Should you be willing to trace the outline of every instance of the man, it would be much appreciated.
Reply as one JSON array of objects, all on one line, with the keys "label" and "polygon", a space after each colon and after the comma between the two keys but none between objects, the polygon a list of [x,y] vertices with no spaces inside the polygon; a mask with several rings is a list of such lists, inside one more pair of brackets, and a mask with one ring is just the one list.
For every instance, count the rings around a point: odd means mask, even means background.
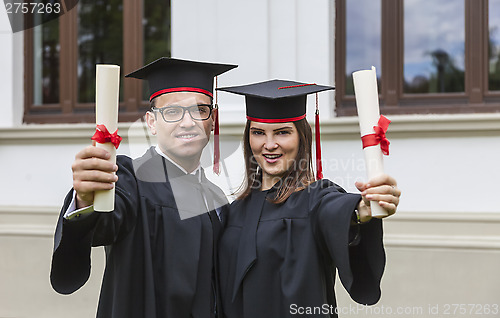
[{"label": "man", "polygon": [[[215,246],[221,226],[217,213],[222,213],[227,202],[221,190],[206,180],[200,164],[201,153],[208,142],[217,112],[212,105],[213,78],[237,66],[162,58],[126,76],[147,80],[150,88],[151,110],[146,113],[146,122],[152,134],[157,136],[157,147],[152,147],[140,158],[133,160],[125,156],[117,156],[117,166],[107,161],[109,153],[94,146],[88,146],[76,155],[73,165],[73,188],[66,198],[56,230],[51,272],[51,284],[56,291],[67,295],[80,288],[89,279],[91,246],[106,246],[106,269],[103,277],[97,317],[159,317],[214,317],[219,299],[216,294]],[[95,190],[111,189],[116,181],[115,210],[109,213],[93,212],[92,205]]]}]

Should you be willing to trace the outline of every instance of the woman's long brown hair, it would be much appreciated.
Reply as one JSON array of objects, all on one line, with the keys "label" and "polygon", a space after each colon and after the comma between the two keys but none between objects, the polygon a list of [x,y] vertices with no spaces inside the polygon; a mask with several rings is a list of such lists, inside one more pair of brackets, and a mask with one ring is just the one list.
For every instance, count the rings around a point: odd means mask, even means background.
[{"label": "woman's long brown hair", "polygon": [[[311,183],[315,181],[314,174],[312,168],[312,130],[306,119],[293,122],[297,130],[299,137],[299,149],[294,163],[279,182],[280,182],[276,197],[271,202],[278,204],[285,202],[292,193],[300,190],[307,186]],[[262,181],[262,171],[258,165],[254,157],[251,149],[249,140],[250,136],[250,127],[251,121],[248,120],[244,131],[243,142],[243,146],[245,165],[245,179],[242,184],[237,199],[239,200],[247,197],[253,189],[261,189]]]}]

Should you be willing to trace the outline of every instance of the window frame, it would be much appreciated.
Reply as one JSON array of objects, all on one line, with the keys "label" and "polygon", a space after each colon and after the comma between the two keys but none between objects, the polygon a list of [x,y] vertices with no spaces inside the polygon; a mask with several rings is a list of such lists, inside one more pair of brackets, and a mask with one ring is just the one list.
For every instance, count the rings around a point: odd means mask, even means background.
[{"label": "window frame", "polygon": [[[488,91],[488,30],[489,26],[488,15],[488,0],[465,0],[465,54],[465,91],[460,93],[445,93],[413,94],[403,93],[404,47],[404,0],[381,0],[381,84],[379,89],[380,111],[385,114],[474,113],[500,112],[500,91]],[[335,7],[336,23],[335,34],[336,38],[335,42],[336,116],[352,116],[357,114],[354,95],[345,95],[346,31],[346,0],[335,0]]]},{"label": "window frame", "polygon": [[[78,86],[77,65],[78,51],[77,47],[78,27],[77,23],[78,7],[74,8],[59,17],[59,39],[61,48],[59,58],[60,79],[59,84],[59,103],[37,105],[33,104],[34,96],[34,86],[33,79],[34,65],[33,58],[34,50],[33,43],[34,35],[33,28],[24,31],[24,67],[25,71],[24,82],[24,109],[23,122],[44,124],[51,123],[90,123],[95,122],[95,103],[81,103],[77,102]],[[124,80],[124,75],[129,73],[138,68],[143,66],[143,51],[137,48],[143,48],[143,0],[138,1],[123,1],[123,21],[127,22],[122,24],[123,36],[123,64],[121,70],[120,80],[123,81],[123,99],[119,104],[119,121],[126,122],[134,121],[140,118],[149,107],[149,101],[142,101],[142,87],[143,81],[133,80]]]}]

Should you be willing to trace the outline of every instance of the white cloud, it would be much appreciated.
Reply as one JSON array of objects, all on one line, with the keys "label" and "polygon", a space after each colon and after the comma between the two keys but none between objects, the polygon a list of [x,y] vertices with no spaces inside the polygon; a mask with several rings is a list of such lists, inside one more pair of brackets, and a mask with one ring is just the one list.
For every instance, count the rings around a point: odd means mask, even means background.
[{"label": "white cloud", "polygon": [[346,66],[346,72],[349,73],[356,70],[368,68],[375,64],[380,70],[381,56],[381,8],[380,1],[366,0],[350,0],[346,2],[347,20],[346,29],[346,47],[347,51]]},{"label": "white cloud", "polygon": [[496,28],[495,33],[489,35],[492,37],[494,41],[497,46],[500,46],[500,0],[490,0],[489,3],[489,25],[490,31],[492,28]]},{"label": "white cloud", "polygon": [[[405,70],[413,74],[427,74],[433,70],[431,57],[425,53],[440,49],[449,53],[457,67],[464,69],[465,15],[465,8],[464,1],[456,0],[404,0],[404,19],[404,56]],[[347,0],[346,4],[347,16],[347,35],[346,40],[347,52],[346,71],[348,72],[373,65],[379,66],[381,59],[381,12],[380,1],[366,0]],[[500,0],[490,0],[490,20],[498,21],[499,29],[498,36],[500,44]]]},{"label": "white cloud", "polygon": [[404,29],[405,33],[404,58],[406,63],[421,63],[431,58],[424,53],[439,49],[445,50],[453,57],[459,65],[463,60],[465,33],[464,2],[455,0],[405,0]]}]

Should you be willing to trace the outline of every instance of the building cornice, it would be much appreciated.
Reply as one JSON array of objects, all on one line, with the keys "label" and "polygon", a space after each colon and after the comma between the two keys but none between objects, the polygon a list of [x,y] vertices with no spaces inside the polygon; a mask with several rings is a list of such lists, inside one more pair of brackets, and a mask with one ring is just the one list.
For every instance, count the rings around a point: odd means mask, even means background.
[{"label": "building cornice", "polygon": [[[487,114],[421,115],[390,115],[392,122],[387,133],[390,138],[419,138],[423,137],[430,138],[476,136],[500,136],[500,113]],[[95,124],[31,124],[17,127],[0,128],[0,143],[30,143],[42,141],[49,142],[79,142],[88,140],[95,130]],[[324,139],[346,139],[359,138],[358,117],[337,117],[321,121],[321,134]],[[119,131],[123,138],[145,136],[145,127],[137,123],[118,123]],[[232,137],[240,137],[244,128],[245,122],[221,122],[221,134]]]}]

